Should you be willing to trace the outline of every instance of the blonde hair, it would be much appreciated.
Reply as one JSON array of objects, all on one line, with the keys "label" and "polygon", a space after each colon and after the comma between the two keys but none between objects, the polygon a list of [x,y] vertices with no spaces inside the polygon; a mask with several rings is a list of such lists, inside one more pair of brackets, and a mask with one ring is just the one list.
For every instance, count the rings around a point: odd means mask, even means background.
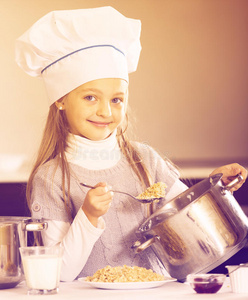
[{"label": "blonde hair", "polygon": [[[52,159],[57,159],[57,164],[56,169],[60,163],[62,174],[62,186],[65,208],[69,216],[72,218],[70,207],[70,169],[69,164],[66,158],[65,152],[67,144],[66,142],[69,131],[68,121],[64,110],[59,110],[54,102],[50,107],[40,147],[38,153],[36,161],[30,175],[27,185],[26,194],[28,206],[31,212],[31,202],[32,186],[35,175],[39,167]],[[131,143],[127,137],[126,132],[128,124],[128,118],[126,113],[126,117],[125,121],[121,127],[117,129],[117,139],[120,149],[127,159],[132,168],[145,188],[152,184],[149,173],[145,165],[142,161],[140,154]],[[65,186],[67,181],[67,187]]]}]

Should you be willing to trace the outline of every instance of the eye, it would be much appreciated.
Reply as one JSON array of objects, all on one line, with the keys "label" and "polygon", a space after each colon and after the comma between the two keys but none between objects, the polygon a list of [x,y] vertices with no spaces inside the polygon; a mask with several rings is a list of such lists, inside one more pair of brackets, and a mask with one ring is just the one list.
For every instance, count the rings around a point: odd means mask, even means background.
[{"label": "eye", "polygon": [[90,95],[86,96],[83,98],[85,99],[92,102],[93,101],[97,100],[96,99],[94,96]]},{"label": "eye", "polygon": [[123,99],[119,98],[115,98],[111,100],[113,102],[111,103],[118,104],[123,102]]}]

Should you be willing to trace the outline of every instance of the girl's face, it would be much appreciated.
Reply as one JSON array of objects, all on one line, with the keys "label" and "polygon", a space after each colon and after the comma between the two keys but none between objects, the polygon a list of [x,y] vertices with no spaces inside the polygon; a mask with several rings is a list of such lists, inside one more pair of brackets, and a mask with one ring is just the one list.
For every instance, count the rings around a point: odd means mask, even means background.
[{"label": "girl's face", "polygon": [[61,102],[56,102],[57,106],[65,110],[71,133],[77,135],[96,141],[105,139],[121,124],[124,119],[127,105],[128,84],[125,80],[114,78],[108,78],[106,79],[100,79],[85,83],[72,91],[63,98]]}]

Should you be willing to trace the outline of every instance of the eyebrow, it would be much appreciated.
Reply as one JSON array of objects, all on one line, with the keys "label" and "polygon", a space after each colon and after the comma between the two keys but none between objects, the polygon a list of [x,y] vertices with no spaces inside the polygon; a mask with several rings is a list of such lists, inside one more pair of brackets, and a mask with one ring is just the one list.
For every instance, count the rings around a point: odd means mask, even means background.
[{"label": "eyebrow", "polygon": [[[103,94],[104,93],[100,90],[95,88],[85,88],[87,89],[83,89],[80,91],[78,92],[91,92]],[[117,92],[113,94],[114,96],[123,95],[121,96],[125,95],[125,92]]]},{"label": "eyebrow", "polygon": [[81,92],[94,92],[101,93],[102,94],[101,90],[94,88],[84,88],[79,91]]}]

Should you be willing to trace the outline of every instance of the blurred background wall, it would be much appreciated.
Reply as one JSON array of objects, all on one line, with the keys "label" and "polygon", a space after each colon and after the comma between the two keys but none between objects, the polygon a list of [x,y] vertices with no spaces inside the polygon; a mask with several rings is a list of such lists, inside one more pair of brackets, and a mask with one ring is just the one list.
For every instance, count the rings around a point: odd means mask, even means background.
[{"label": "blurred background wall", "polygon": [[138,139],[153,146],[163,155],[168,157],[180,166],[229,163],[235,161],[248,165],[248,132],[247,128],[248,112],[248,0],[83,0],[0,0],[0,33],[1,37],[0,74],[0,153],[24,153],[32,161],[39,145],[48,110],[48,102],[42,82],[25,74],[14,62],[14,44],[16,39],[38,19],[52,10],[87,8],[110,5],[128,17],[141,19],[142,23],[141,43],[143,47],[137,72],[130,75],[130,104],[135,120],[134,130]]}]

